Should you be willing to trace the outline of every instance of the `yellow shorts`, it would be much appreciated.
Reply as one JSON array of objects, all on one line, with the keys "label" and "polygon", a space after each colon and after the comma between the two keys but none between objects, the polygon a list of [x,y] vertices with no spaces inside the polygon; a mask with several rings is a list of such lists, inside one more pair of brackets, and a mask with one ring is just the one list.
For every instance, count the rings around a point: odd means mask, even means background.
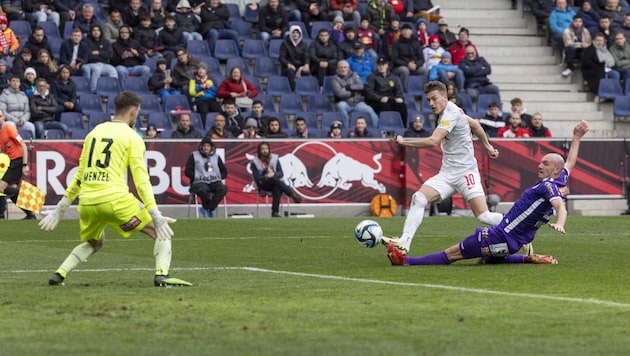
[{"label": "yellow shorts", "polygon": [[105,203],[96,205],[85,205],[79,204],[78,209],[80,217],[80,237],[82,241],[94,240],[98,240],[107,225],[115,229],[119,234],[125,238],[129,237],[133,232],[142,230],[152,219],[149,213],[133,194],[129,193],[119,199]]}]

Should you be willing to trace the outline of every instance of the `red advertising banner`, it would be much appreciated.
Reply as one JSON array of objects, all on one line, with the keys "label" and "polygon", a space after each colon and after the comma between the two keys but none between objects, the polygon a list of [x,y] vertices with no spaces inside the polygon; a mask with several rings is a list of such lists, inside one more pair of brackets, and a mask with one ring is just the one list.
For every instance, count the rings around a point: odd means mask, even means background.
[{"label": "red advertising banner", "polygon": [[[286,181],[302,196],[304,203],[330,203],[341,204],[368,203],[376,194],[385,192],[391,195],[403,206],[424,181],[438,172],[442,157],[439,147],[431,149],[403,149],[386,140],[270,140],[272,152],[279,155]],[[499,160],[489,160],[477,143],[476,154],[486,192],[500,195],[502,201],[515,201],[525,188],[536,183],[540,158],[548,152],[556,152],[566,157],[570,141],[555,138],[554,140],[496,140],[492,142],[501,152]],[[623,185],[627,175],[627,142],[620,140],[585,140],[581,145],[579,162],[571,175],[570,188],[572,194],[623,194]],[[147,142],[146,162],[158,204],[188,204],[188,183],[183,173],[188,156],[199,147],[197,141],[156,140]],[[79,141],[44,141],[35,141],[31,156],[31,174],[27,179],[47,193],[46,205],[55,204],[63,193],[76,169],[82,145]],[[254,204],[257,199],[248,162],[255,155],[260,140],[216,140],[217,151],[223,158],[228,170],[227,184],[229,204]],[[455,198],[455,207],[465,207],[458,194]]]}]

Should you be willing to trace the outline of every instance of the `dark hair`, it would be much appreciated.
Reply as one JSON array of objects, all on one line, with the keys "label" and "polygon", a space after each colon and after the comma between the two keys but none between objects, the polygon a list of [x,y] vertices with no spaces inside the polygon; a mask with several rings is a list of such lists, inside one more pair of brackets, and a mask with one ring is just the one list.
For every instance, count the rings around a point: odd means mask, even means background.
[{"label": "dark hair", "polygon": [[142,103],[142,99],[137,93],[130,91],[123,91],[114,97],[115,114],[126,112],[129,108],[134,107],[138,107]]},{"label": "dark hair", "polygon": [[236,102],[234,98],[230,97],[223,99],[223,105],[230,104],[235,105]]},{"label": "dark hair", "polygon": [[255,99],[257,100],[253,100],[252,105],[252,106],[255,105],[259,104],[264,107],[264,106],[261,100]]}]

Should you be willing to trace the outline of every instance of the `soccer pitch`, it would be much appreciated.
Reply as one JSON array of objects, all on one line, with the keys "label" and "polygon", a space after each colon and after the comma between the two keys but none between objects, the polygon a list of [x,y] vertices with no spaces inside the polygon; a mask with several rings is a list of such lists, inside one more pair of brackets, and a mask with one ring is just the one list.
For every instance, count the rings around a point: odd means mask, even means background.
[{"label": "soccer pitch", "polygon": [[[78,242],[78,221],[63,220],[53,233],[40,232],[35,221],[2,221],[0,244],[0,311],[0,355],[394,355],[405,354],[428,355],[627,355],[630,351],[630,264],[626,251],[630,251],[629,217],[569,217],[565,236],[543,227],[534,243],[535,253],[555,255],[559,265],[477,265],[472,261],[462,261],[449,266],[391,267],[382,246],[368,250],[354,242],[353,227],[365,217],[298,219],[249,219],[179,220],[174,227],[172,275],[195,283],[191,288],[153,288],[153,242],[139,233],[126,240],[108,229],[104,248],[68,275],[65,286],[53,287],[47,285],[48,278]],[[477,221],[471,217],[426,217],[411,248],[412,256],[439,251],[472,233]],[[387,235],[399,235],[404,219],[399,217],[377,220]]]}]

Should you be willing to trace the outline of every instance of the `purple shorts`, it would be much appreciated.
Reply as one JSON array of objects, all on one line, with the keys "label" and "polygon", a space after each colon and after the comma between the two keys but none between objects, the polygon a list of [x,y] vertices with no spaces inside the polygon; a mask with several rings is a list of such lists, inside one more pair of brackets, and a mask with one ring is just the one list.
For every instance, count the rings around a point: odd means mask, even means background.
[{"label": "purple shorts", "polygon": [[490,258],[496,257],[501,258],[517,252],[521,246],[517,241],[509,238],[498,229],[491,227],[480,227],[475,230],[475,233],[461,241],[459,245],[463,257],[467,259],[479,257]]}]

